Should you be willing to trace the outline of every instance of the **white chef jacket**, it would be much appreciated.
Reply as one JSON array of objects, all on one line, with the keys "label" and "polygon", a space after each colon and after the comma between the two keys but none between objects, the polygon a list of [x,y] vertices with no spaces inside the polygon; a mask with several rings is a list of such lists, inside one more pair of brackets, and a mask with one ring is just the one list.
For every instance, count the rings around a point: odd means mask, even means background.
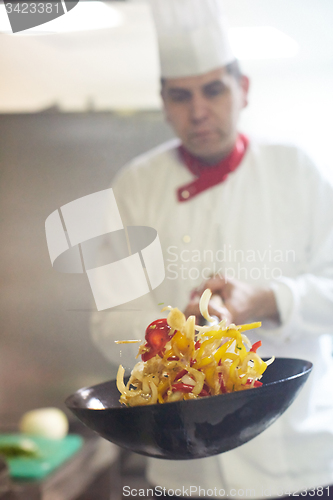
[{"label": "white chef jacket", "polygon": [[135,338],[143,340],[146,325],[161,316],[159,302],[183,309],[188,303],[190,291],[213,273],[218,273],[257,285],[270,285],[274,291],[282,323],[279,329],[267,323],[250,337],[253,342],[262,338],[261,356],[291,357],[307,359],[314,363],[313,372],[299,396],[282,417],[255,439],[236,449],[215,457],[190,461],[149,460],[148,477],[151,484],[173,489],[191,488],[193,496],[211,496],[210,489],[235,498],[249,496],[260,499],[311,488],[333,484],[333,369],[332,346],[333,318],[333,189],[303,152],[292,146],[260,143],[252,140],[240,165],[225,181],[184,202],[177,201],[176,189],[194,180],[192,173],[181,162],[177,150],[178,140],[173,140],[139,157],[119,173],[113,185],[115,196],[124,225],[149,225],[158,231],[164,255],[166,278],[158,288],[149,294],[109,312],[95,313],[92,320],[93,337],[97,345],[113,363],[133,368],[138,345],[121,346],[121,358],[113,340]]}]

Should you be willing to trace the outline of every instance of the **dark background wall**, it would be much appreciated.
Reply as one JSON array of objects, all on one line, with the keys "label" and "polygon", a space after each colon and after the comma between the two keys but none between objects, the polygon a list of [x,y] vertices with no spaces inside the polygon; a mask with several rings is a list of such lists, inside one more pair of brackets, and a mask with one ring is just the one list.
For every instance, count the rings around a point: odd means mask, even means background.
[{"label": "dark background wall", "polygon": [[64,114],[0,115],[0,292],[0,421],[15,420],[23,411],[40,406],[55,405],[63,408],[63,401],[69,393],[79,388],[113,378],[114,372],[92,344],[89,332],[89,312],[94,306],[86,275],[61,274],[52,269],[46,244],[44,225],[47,216],[62,205],[83,196],[109,187],[115,172],[132,157],[173,136],[159,112],[141,112],[131,115],[117,115],[110,113]]}]

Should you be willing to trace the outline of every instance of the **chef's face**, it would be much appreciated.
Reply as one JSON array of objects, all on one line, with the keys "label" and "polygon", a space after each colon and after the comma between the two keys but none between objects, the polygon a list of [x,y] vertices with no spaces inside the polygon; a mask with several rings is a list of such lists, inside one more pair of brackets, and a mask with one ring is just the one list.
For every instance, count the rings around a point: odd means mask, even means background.
[{"label": "chef's face", "polygon": [[165,79],[163,82],[161,95],[163,100],[166,117],[183,144],[192,154],[209,163],[213,163],[220,160],[233,148],[237,135],[237,126],[240,112],[247,104],[247,97],[249,85],[249,79],[244,76],[237,78],[228,72],[226,68],[222,67],[199,76]]}]

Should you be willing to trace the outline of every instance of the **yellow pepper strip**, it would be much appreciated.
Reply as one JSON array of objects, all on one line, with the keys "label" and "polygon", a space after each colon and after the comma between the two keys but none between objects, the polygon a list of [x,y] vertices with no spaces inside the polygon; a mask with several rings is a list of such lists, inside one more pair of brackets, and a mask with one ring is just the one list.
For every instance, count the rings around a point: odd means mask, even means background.
[{"label": "yellow pepper strip", "polygon": [[261,367],[261,368],[259,372],[261,376],[263,374],[267,367],[267,364],[263,361],[262,360]]},{"label": "yellow pepper strip", "polygon": [[231,365],[229,371],[229,378],[233,380],[233,383],[236,383],[238,381],[238,377],[236,377],[235,370],[239,363],[239,359],[237,358],[236,358]]},{"label": "yellow pepper strip", "polygon": [[191,343],[189,339],[183,334],[179,331],[177,331],[173,337],[171,343],[176,345],[181,353],[183,353],[183,354],[190,349],[191,345]]},{"label": "yellow pepper strip", "polygon": [[160,381],[158,385],[158,390],[159,394],[163,395],[164,393],[168,388],[170,384],[169,379],[170,378],[165,378],[165,379]]},{"label": "yellow pepper strip", "polygon": [[209,340],[214,339],[218,339],[219,337],[222,341],[223,338],[229,339],[232,338],[232,339],[236,339],[238,343],[242,343],[242,337],[240,331],[239,331],[235,329],[226,329],[228,330],[223,330],[211,332],[209,333],[212,333]]},{"label": "yellow pepper strip", "polygon": [[266,370],[267,366],[265,362],[261,360],[257,354],[252,352],[249,352],[243,362],[241,368],[244,373],[246,373],[248,362],[250,360],[254,362],[254,369],[260,376]]},{"label": "yellow pepper strip", "polygon": [[204,352],[205,351],[207,346],[211,344],[215,341],[215,337],[214,339],[213,337],[206,340],[202,343],[200,347],[196,352],[195,358],[198,360],[203,356]]},{"label": "yellow pepper strip", "polygon": [[226,388],[228,392],[230,392],[234,390],[235,380],[234,376],[235,368],[238,366],[239,362],[239,357],[238,355],[234,353],[227,352],[221,356],[221,361],[223,362],[227,360],[233,360],[233,361],[228,370],[229,374],[228,379],[226,383]]},{"label": "yellow pepper strip", "polygon": [[244,376],[239,377],[240,385],[243,386],[245,385],[248,379],[247,375],[242,375]]},{"label": "yellow pepper strip", "polygon": [[210,356],[198,360],[198,361],[193,364],[193,368],[197,369],[197,370],[213,363],[214,363],[214,366],[216,366],[216,363],[214,357]]},{"label": "yellow pepper strip", "polygon": [[210,331],[206,331],[203,336],[205,337],[209,337],[211,339],[219,339],[223,337],[228,337],[228,335],[226,335],[227,331],[228,330],[212,330]]},{"label": "yellow pepper strip", "polygon": [[226,342],[220,347],[217,350],[214,354],[214,357],[217,363],[220,361],[222,356],[232,344],[234,341],[234,339],[232,339]]},{"label": "yellow pepper strip", "polygon": [[228,329],[225,336],[229,338],[235,338],[238,344],[242,344],[242,337],[240,331],[235,329],[230,329],[229,331]]},{"label": "yellow pepper strip", "polygon": [[240,364],[242,363],[246,356],[247,356],[248,352],[245,347],[243,343],[242,344],[236,343],[235,348],[235,353],[239,355],[240,360]]},{"label": "yellow pepper strip", "polygon": [[228,379],[226,383],[226,388],[228,392],[231,392],[235,390],[238,380],[235,375],[235,370],[238,365],[238,359],[236,358],[230,366],[229,371],[229,375]]},{"label": "yellow pepper strip", "polygon": [[175,379],[177,375],[177,373],[175,373],[171,376],[170,374],[169,377],[162,379],[159,383],[157,387],[158,393],[158,399],[160,403],[164,403],[164,401],[163,397],[166,392],[171,386]]},{"label": "yellow pepper strip", "polygon": [[164,353],[163,358],[164,361],[168,360],[168,358],[175,356],[175,354],[172,348],[170,349]]},{"label": "yellow pepper strip", "polygon": [[205,368],[204,370],[203,370],[205,374],[205,380],[209,386],[213,389],[215,389],[215,383],[216,379],[215,375],[216,371],[216,365]]},{"label": "yellow pepper strip", "polygon": [[253,323],[242,325],[240,326],[239,331],[242,332],[244,331],[253,329],[261,327],[262,322],[253,322]]},{"label": "yellow pepper strip", "polygon": [[238,355],[237,355],[234,353],[226,352],[225,354],[221,356],[221,362],[222,362],[228,359],[233,360],[237,360],[238,362],[239,358]]}]

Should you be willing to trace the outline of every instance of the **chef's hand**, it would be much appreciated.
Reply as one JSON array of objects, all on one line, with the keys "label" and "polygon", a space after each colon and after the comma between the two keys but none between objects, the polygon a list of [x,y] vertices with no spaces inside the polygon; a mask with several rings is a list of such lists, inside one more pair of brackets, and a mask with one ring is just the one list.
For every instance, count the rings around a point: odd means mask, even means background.
[{"label": "chef's hand", "polygon": [[227,279],[219,277],[212,277],[201,286],[192,294],[190,302],[185,310],[185,315],[192,314],[200,316],[198,303],[198,299],[205,289],[209,288],[212,292],[213,296],[221,298],[221,302],[219,306],[210,303],[209,314],[215,314],[218,318],[222,319],[226,318],[228,323],[243,324],[251,321],[269,319],[273,321],[278,325],[280,323],[278,311],[274,293],[269,287],[259,287],[234,279]]},{"label": "chef's hand", "polygon": [[[208,306],[208,311],[211,316],[216,316],[219,320],[226,319],[228,325],[233,322],[232,317],[229,311],[223,304],[220,296],[216,294],[211,299]],[[203,288],[200,294],[197,289],[192,292],[189,303],[184,311],[186,317],[193,315],[196,317],[196,324],[201,325],[205,323],[204,319],[201,315],[199,307],[199,303],[200,297],[205,288]]]}]

